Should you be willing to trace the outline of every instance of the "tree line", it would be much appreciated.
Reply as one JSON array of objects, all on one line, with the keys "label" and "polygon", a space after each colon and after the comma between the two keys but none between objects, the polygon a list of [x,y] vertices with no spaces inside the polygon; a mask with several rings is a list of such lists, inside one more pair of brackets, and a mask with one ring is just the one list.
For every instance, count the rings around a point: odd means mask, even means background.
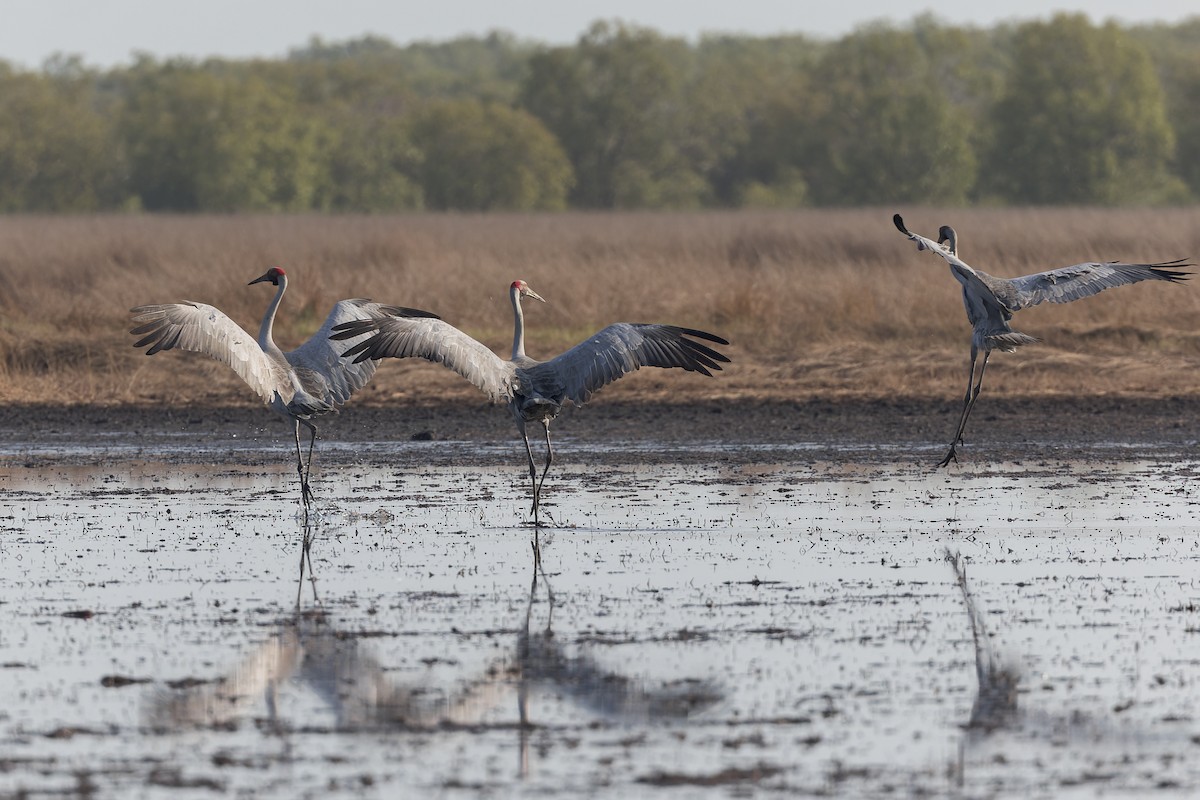
[{"label": "tree line", "polygon": [[570,46],[548,47],[501,34],[400,47],[376,36],[334,44],[316,39],[276,60],[159,60],[146,56],[110,70],[89,69],[78,57],[57,56],[31,72],[0,62],[0,212],[135,210],[185,212],[286,211],[509,210],[841,206],[893,203],[1131,205],[1188,203],[1200,200],[1200,17],[1177,25],[1126,27],[1062,13],[1051,19],[984,29],[946,26],[925,15],[904,26],[870,25],[834,41],[805,37],[705,36],[695,43],[618,22],[596,22]]}]

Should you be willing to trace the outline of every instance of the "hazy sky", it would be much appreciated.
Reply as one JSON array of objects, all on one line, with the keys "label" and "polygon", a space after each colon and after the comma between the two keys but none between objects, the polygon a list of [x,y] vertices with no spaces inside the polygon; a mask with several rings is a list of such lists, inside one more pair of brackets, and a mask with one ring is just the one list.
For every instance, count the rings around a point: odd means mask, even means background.
[{"label": "hazy sky", "polygon": [[924,10],[932,10],[949,23],[987,26],[997,21],[1045,17],[1057,9],[1086,10],[1095,22],[1114,17],[1122,21],[1177,21],[1200,12],[1195,0],[1091,0],[1087,3],[1057,0],[960,0],[946,10],[923,4],[900,4],[892,0],[745,0],[714,2],[699,0],[356,0],[317,2],[307,0],[0,0],[0,59],[33,68],[54,52],[82,55],[87,63],[104,67],[129,61],[133,52],[147,52],[156,56],[280,56],[316,35],[333,42],[375,33],[402,45],[415,40],[440,40],[502,28],[524,38],[554,43],[570,43],[596,18],[619,18],[667,33],[692,37],[703,32],[740,32],[760,35],[782,32],[803,32],[829,37],[844,34],[863,22],[881,19],[904,22]]}]

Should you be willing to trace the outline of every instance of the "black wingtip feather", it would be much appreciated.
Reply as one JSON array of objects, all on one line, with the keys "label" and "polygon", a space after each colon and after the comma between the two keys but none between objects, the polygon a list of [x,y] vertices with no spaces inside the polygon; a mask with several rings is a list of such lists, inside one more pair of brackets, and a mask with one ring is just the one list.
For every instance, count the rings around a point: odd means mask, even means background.
[{"label": "black wingtip feather", "polygon": [[714,369],[720,370],[723,368],[716,362],[726,363],[730,363],[730,359],[725,355],[702,344],[685,339],[680,341],[694,358],[703,358],[708,366]]},{"label": "black wingtip feather", "polygon": [[730,345],[729,341],[721,337],[711,333],[694,329],[682,328],[676,329],[682,334],[689,336],[706,340],[722,345]]},{"label": "black wingtip feather", "polygon": [[334,326],[331,330],[331,334],[329,338],[332,340],[346,340],[378,329],[377,324],[371,320],[353,320]]},{"label": "black wingtip feather", "polygon": [[906,235],[911,235],[909,230],[906,227],[900,214],[896,212],[893,217],[893,223],[900,232]]},{"label": "black wingtip feather", "polygon": [[1182,282],[1188,279],[1194,273],[1179,271],[1183,268],[1195,266],[1195,264],[1190,262],[1185,258],[1181,258],[1170,261],[1146,265],[1151,271],[1151,272],[1161,279],[1176,283]]},{"label": "black wingtip feather", "polygon": [[424,310],[407,307],[397,306],[381,306],[380,310],[391,316],[405,318],[414,318],[441,319],[439,315]]}]

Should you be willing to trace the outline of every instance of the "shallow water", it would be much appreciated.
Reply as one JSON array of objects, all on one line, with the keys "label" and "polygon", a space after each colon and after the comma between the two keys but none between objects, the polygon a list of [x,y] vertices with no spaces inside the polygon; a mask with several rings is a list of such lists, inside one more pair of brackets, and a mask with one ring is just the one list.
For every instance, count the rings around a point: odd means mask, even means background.
[{"label": "shallow water", "polygon": [[[398,445],[395,468],[324,466],[314,483],[319,509],[310,519],[314,582],[297,583],[304,525],[290,468],[183,465],[136,461],[120,449],[102,466],[53,466],[53,453],[21,454],[0,470],[0,793],[207,796],[219,790],[264,796],[394,796],[400,788],[445,797],[526,794],[627,797],[679,785],[694,795],[735,796],[766,792],[953,795],[1190,792],[1200,786],[1199,587],[1194,581],[1200,550],[1192,533],[1199,466],[1191,461],[1008,465],[937,472],[889,463],[739,464],[734,449],[707,465],[595,466],[579,448],[546,481],[545,577],[534,585],[525,475],[516,465],[419,467],[420,447]],[[960,552],[995,653],[1019,675],[1017,711],[987,726],[967,729],[978,686],[969,615],[945,550]]]}]

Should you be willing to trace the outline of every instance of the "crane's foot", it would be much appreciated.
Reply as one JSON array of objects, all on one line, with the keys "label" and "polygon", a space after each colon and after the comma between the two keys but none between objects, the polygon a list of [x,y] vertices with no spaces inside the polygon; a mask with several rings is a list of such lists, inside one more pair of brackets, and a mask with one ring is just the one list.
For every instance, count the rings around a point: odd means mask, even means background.
[{"label": "crane's foot", "polygon": [[936,465],[940,468],[947,467],[950,462],[958,463],[957,453],[956,448],[958,443],[952,444],[946,456]]},{"label": "crane's foot", "polygon": [[302,500],[306,510],[313,505],[315,501],[315,497],[307,483],[302,483]]}]

